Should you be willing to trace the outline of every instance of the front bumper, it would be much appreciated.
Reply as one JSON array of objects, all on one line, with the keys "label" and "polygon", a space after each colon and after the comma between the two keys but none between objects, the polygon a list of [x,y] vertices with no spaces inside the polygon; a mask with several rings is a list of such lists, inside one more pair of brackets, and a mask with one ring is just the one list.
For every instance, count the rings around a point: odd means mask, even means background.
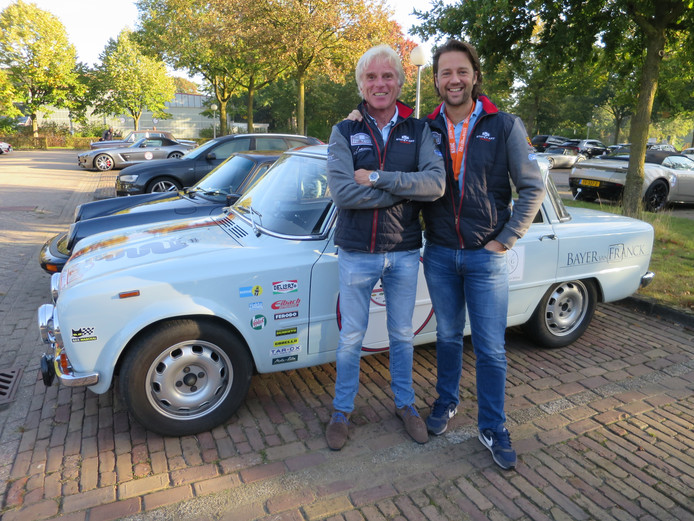
[{"label": "front bumper", "polygon": [[62,336],[55,312],[55,306],[51,304],[43,304],[38,311],[38,324],[43,342],[49,345],[49,349],[42,357],[40,363],[42,378],[45,385],[50,387],[56,375],[62,385],[70,387],[91,386],[97,384],[100,376],[98,372],[78,372],[74,370],[68,358],[63,346]]},{"label": "front bumper", "polygon": [[65,233],[60,233],[51,238],[44,244],[39,253],[39,261],[42,268],[49,273],[56,273],[61,271],[68,260],[69,256],[59,251],[58,244],[64,237]]},{"label": "front bumper", "polygon": [[115,187],[116,195],[119,196],[137,195],[145,193],[142,187],[136,185],[132,183],[124,182],[117,178],[116,180]]}]

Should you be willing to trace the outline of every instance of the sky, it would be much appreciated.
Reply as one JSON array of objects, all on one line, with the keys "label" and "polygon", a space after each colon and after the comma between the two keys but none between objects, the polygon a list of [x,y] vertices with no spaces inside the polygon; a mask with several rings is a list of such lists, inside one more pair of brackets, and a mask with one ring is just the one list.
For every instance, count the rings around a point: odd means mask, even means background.
[{"label": "sky", "polygon": [[[66,29],[70,42],[77,48],[78,60],[92,66],[99,61],[99,56],[110,38],[116,38],[123,28],[135,29],[138,13],[134,0],[24,0],[36,5],[41,9],[52,13],[62,22]],[[410,27],[419,23],[418,19],[410,14],[416,5],[419,10],[432,3],[426,0],[387,0],[395,14],[394,19],[400,23],[406,35],[416,42],[425,46],[429,56],[433,42],[424,42],[417,38],[406,33]],[[0,0],[0,11],[13,4],[16,0]]]}]

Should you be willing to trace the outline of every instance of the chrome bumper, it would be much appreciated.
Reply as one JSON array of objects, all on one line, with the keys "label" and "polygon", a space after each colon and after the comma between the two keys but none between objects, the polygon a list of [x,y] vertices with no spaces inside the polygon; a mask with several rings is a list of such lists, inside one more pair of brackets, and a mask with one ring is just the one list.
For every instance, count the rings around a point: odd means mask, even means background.
[{"label": "chrome bumper", "polygon": [[652,272],[649,271],[641,277],[640,287],[643,288],[649,285],[652,281],[655,276],[656,275]]}]

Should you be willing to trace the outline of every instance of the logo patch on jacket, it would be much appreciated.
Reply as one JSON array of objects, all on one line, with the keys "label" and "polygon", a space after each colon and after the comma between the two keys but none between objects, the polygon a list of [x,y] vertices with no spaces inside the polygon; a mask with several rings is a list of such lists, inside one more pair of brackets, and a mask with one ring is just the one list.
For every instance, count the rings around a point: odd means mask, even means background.
[{"label": "logo patch on jacket", "polygon": [[477,139],[480,139],[484,141],[490,142],[496,139],[495,138],[489,134],[490,133],[485,131],[475,137],[477,137]]},{"label": "logo patch on jacket", "polygon": [[401,137],[396,138],[396,141],[409,144],[415,143],[415,140],[406,135],[399,136]]},{"label": "logo patch on jacket", "polygon": [[359,133],[350,136],[351,145],[353,146],[372,145],[372,141],[369,135],[365,133]]},{"label": "logo patch on jacket", "polygon": [[432,136],[436,145],[440,145],[441,143],[442,137],[441,133],[437,132],[432,132]]}]

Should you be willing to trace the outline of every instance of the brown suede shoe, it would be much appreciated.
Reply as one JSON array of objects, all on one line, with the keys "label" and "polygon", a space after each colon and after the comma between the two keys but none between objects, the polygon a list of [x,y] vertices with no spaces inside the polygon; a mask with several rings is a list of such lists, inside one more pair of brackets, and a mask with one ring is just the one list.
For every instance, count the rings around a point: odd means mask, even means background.
[{"label": "brown suede shoe", "polygon": [[396,414],[403,420],[407,433],[418,443],[423,444],[428,441],[428,436],[427,427],[414,406],[414,404],[397,409]]},{"label": "brown suede shoe", "polygon": [[326,438],[328,446],[331,450],[340,450],[345,444],[348,436],[349,420],[349,413],[345,413],[341,411],[333,411],[333,413],[330,421],[326,428]]}]

